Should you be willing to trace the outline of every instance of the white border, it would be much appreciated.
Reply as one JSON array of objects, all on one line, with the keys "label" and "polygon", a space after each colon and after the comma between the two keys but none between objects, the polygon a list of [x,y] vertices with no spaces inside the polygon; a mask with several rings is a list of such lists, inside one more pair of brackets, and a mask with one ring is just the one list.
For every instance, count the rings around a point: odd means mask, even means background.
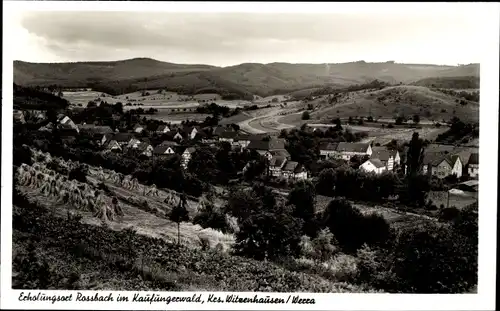
[{"label": "white border", "polygon": [[[77,303],[20,303],[17,299],[19,292],[11,289],[11,246],[12,164],[12,95],[13,61],[15,54],[15,39],[11,36],[7,27],[3,27],[3,73],[2,124],[1,229],[1,308],[18,309],[91,309],[136,310],[141,308],[150,310],[165,309],[230,310],[239,309],[296,310],[300,309],[315,310],[345,310],[349,309],[368,310],[493,310],[495,305],[496,233],[497,173],[498,112],[499,24],[498,19],[499,3],[303,3],[277,3],[167,2],[159,3],[117,2],[5,1],[3,15],[4,25],[14,11],[23,10],[40,10],[79,11],[83,10],[104,11],[112,11],[118,8],[122,11],[152,11],[201,12],[280,12],[285,13],[298,12],[306,13],[328,12],[359,13],[390,12],[413,13],[433,11],[438,14],[450,14],[450,8],[459,8],[472,12],[481,12],[482,19],[477,21],[484,26],[483,45],[476,48],[481,56],[481,70],[480,157],[481,163],[488,163],[480,168],[481,182],[479,200],[480,204],[479,223],[479,275],[478,294],[452,295],[431,295],[349,294],[300,294],[304,297],[315,297],[316,305],[230,304],[165,304]],[[288,294],[273,293],[271,297],[288,297]],[[57,290],[57,294],[70,293]],[[182,293],[168,293],[172,295],[182,295]],[[462,43],[467,46],[467,37]]]}]

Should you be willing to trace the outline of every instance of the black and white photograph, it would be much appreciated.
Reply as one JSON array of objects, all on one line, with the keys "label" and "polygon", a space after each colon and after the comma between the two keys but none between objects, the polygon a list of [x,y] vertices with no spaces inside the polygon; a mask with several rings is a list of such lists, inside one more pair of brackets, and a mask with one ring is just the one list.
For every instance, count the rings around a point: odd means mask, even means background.
[{"label": "black and white photograph", "polygon": [[[189,11],[154,10],[155,3],[144,4],[148,11],[121,10],[118,2],[113,9],[64,10],[60,8],[31,10],[26,6],[10,17],[12,70],[5,93],[12,87],[12,99],[1,108],[11,121],[12,138],[4,136],[1,144],[11,144],[11,171],[2,170],[2,198],[6,189],[13,194],[9,207],[9,238],[1,241],[11,241],[9,282],[11,290],[182,292],[478,294],[479,205],[493,231],[496,223],[496,174],[498,101],[483,99],[483,23],[478,12],[450,2],[434,10],[378,10],[303,12],[225,10]],[[487,145],[480,145],[480,104],[490,115]],[[488,202],[479,200],[480,183],[489,187]],[[481,117],[481,136],[486,131]]]}]

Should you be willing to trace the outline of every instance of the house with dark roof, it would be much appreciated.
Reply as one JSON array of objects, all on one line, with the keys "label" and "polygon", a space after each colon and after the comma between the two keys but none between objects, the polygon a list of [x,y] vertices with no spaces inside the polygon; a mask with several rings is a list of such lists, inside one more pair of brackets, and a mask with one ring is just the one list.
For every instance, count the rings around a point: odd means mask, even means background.
[{"label": "house with dark roof", "polygon": [[242,149],[246,149],[252,141],[256,141],[261,140],[264,138],[264,135],[238,133],[238,134],[234,139],[234,140]]},{"label": "house with dark roof", "polygon": [[169,132],[170,130],[170,128],[166,125],[159,125],[155,131],[157,134],[161,135]]},{"label": "house with dark roof", "polygon": [[338,143],[326,142],[322,142],[324,143],[320,143],[320,148],[319,146],[320,152],[320,158],[325,159],[332,158],[336,158],[340,155],[337,151]]},{"label": "house with dark roof", "polygon": [[138,152],[142,155],[147,157],[151,157],[153,155],[153,151],[154,149],[152,145],[146,142],[140,142],[136,148]]},{"label": "house with dark roof", "polygon": [[371,158],[380,160],[386,167],[388,171],[393,171],[395,167],[400,165],[401,159],[398,151],[396,150],[388,150],[387,148],[383,147],[372,147],[372,151]]},{"label": "house with dark roof", "polygon": [[122,152],[123,150],[122,145],[114,139],[110,139],[105,142],[103,146],[106,153],[107,152]]},{"label": "house with dark roof", "polygon": [[135,139],[134,135],[131,133],[117,133],[113,135],[111,139],[116,141],[121,146],[123,146],[128,145],[131,141]]},{"label": "house with dark roof", "polygon": [[195,126],[185,126],[182,130],[183,134],[185,134],[187,138],[192,139],[194,139],[199,131],[200,131],[199,127]]},{"label": "house with dark roof", "polygon": [[280,156],[275,156],[273,157],[272,157],[269,163],[269,171],[272,176],[277,177],[281,177],[282,173],[282,169],[287,161],[288,160],[284,157]]},{"label": "house with dark roof", "polygon": [[169,145],[159,145],[153,149],[152,153],[156,156],[162,156],[174,154],[176,153],[175,150],[175,146]]},{"label": "house with dark roof", "polygon": [[300,179],[304,180],[308,178],[308,173],[304,166],[301,164],[297,162],[293,161],[287,161],[285,165],[282,169],[282,176],[289,179]]},{"label": "house with dark roof", "polygon": [[251,150],[255,150],[257,152],[261,155],[265,156],[268,160],[271,160],[273,151],[281,151],[285,150],[285,146],[284,139],[280,139],[272,138],[268,140],[252,140],[249,144],[247,148],[247,149]]},{"label": "house with dark roof", "polygon": [[380,174],[385,171],[387,170],[387,166],[380,159],[374,158],[370,158],[362,164],[360,165],[360,169],[361,169],[367,172],[373,172],[376,174]]},{"label": "house with dark roof", "polygon": [[434,153],[428,152],[424,153],[424,157],[422,163],[422,173],[431,176],[435,176],[440,179],[444,178],[451,175],[455,175],[459,179],[462,175],[463,163],[458,155],[450,155],[448,154],[444,155],[441,153]]},{"label": "house with dark roof", "polygon": [[372,152],[372,149],[369,143],[353,143],[341,142],[337,145],[337,149],[336,152],[340,155],[340,159],[341,158],[348,161],[354,156],[371,156]]},{"label": "house with dark roof", "polygon": [[479,154],[477,153],[471,153],[469,158],[467,162],[467,172],[470,177],[474,178],[478,178],[479,172]]},{"label": "house with dark roof", "polygon": [[218,136],[219,143],[220,142],[224,141],[229,143],[233,144],[233,143],[235,139],[238,135],[238,132],[234,131],[222,131]]}]

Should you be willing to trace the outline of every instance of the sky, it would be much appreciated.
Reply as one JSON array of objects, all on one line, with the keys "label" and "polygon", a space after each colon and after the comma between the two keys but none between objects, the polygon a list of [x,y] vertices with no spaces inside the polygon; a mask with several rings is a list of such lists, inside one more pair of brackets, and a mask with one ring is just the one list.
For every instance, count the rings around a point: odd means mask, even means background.
[{"label": "sky", "polygon": [[265,63],[278,62],[301,63],[339,63],[363,60],[369,62],[395,61],[401,63],[416,63],[453,65],[480,62],[478,51],[482,30],[479,16],[467,10],[441,11],[395,13],[344,12],[338,13],[271,13],[191,12],[84,11],[20,11],[11,17],[10,31],[16,42],[15,59],[32,62],[108,61],[144,57],[176,63],[228,66],[243,63]]}]

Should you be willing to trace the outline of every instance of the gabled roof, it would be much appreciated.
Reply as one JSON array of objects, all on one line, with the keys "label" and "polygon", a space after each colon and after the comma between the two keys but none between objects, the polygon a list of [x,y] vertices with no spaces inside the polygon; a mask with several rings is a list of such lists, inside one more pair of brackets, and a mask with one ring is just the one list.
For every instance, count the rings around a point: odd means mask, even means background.
[{"label": "gabled roof", "polygon": [[140,124],[136,124],[134,127],[134,129],[143,128],[145,127]]},{"label": "gabled roof", "polygon": [[150,144],[145,142],[142,142],[138,144],[137,149],[138,150],[142,152],[146,150],[149,146],[151,146]]},{"label": "gabled roof", "polygon": [[118,142],[127,142],[131,140],[133,138],[135,138],[133,134],[129,133],[116,133],[113,137],[112,139],[117,141]]},{"label": "gabled roof", "polygon": [[391,151],[383,147],[372,147],[372,153],[371,157],[374,159],[379,159],[382,161],[388,161],[391,156],[394,157],[397,151]]},{"label": "gabled roof", "polygon": [[170,141],[166,140],[162,142],[161,141],[160,146],[178,146],[180,145],[176,142],[174,141]]},{"label": "gabled roof", "polygon": [[283,169],[281,170],[289,172],[298,173],[302,171],[303,167],[302,165],[297,162],[293,161],[287,161],[287,162]]},{"label": "gabled roof", "polygon": [[471,153],[471,154],[468,160],[468,164],[479,164],[479,154],[477,153]]},{"label": "gabled roof", "polygon": [[363,153],[367,151],[370,145],[367,143],[354,143],[340,142],[337,147],[337,151],[342,152],[342,151],[347,152],[352,152]]},{"label": "gabled roof", "polygon": [[237,137],[238,133],[234,131],[225,131],[219,134],[219,136],[220,138],[233,139],[236,137]]},{"label": "gabled roof", "polygon": [[286,158],[285,157],[277,156],[276,157],[272,157],[270,163],[268,164],[272,167],[282,167],[286,160]]},{"label": "gabled roof", "polygon": [[370,159],[366,161],[369,162],[373,164],[376,168],[380,168],[385,167],[385,166],[380,159],[374,158]]},{"label": "gabled roof", "polygon": [[185,152],[192,153],[196,151],[196,148],[192,147],[189,147],[185,149],[183,153]]},{"label": "gabled roof", "polygon": [[260,134],[252,134],[238,133],[238,134],[235,139],[235,140],[240,141],[247,141],[262,140],[263,137],[265,137],[265,135]]},{"label": "gabled roof", "polygon": [[165,153],[170,147],[175,153],[175,150],[173,150],[173,146],[161,145],[160,145],[153,149],[153,154],[158,155],[166,154]]},{"label": "gabled roof", "polygon": [[320,144],[320,150],[325,151],[336,151],[338,147],[339,143],[325,142],[324,142]]},{"label": "gabled roof", "polygon": [[286,149],[281,149],[283,150],[276,150],[270,151],[271,154],[274,158],[274,156],[278,156],[287,158],[291,156],[290,155]]},{"label": "gabled roof", "polygon": [[282,139],[270,139],[269,141],[259,140],[254,140],[250,142],[247,148],[249,149],[258,150],[267,150],[265,151],[281,150],[285,149],[284,140]]},{"label": "gabled roof", "polygon": [[156,130],[157,131],[163,132],[166,130],[164,129],[169,129],[167,125],[159,125]]},{"label": "gabled roof", "polygon": [[217,136],[222,134],[226,132],[237,132],[231,127],[227,127],[219,126],[215,128],[212,134]]}]

